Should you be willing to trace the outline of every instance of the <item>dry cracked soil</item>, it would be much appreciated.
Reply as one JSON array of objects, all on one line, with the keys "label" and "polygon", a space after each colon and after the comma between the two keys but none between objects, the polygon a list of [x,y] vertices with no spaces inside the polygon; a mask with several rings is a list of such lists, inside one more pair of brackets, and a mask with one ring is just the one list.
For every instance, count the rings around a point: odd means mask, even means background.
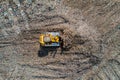
[{"label": "dry cracked soil", "polygon": [[[0,24],[0,80],[120,80],[120,22],[120,0],[0,0],[0,19],[1,17]],[[43,57],[39,56],[39,50],[41,50],[39,43],[39,37],[40,33],[47,32],[49,31],[57,31],[61,33],[61,36],[64,42],[64,50],[61,55],[61,50],[58,48],[54,50],[45,50],[46,53]]]}]

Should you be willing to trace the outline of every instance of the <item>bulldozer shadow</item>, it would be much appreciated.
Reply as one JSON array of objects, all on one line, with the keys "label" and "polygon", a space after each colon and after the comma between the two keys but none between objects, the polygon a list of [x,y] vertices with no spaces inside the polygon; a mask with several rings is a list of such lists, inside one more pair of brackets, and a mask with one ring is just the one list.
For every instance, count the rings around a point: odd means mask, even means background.
[{"label": "bulldozer shadow", "polygon": [[57,49],[60,47],[40,47],[40,50],[38,52],[38,57],[44,57],[48,55],[50,52],[50,56],[52,56],[54,58],[57,52]]}]

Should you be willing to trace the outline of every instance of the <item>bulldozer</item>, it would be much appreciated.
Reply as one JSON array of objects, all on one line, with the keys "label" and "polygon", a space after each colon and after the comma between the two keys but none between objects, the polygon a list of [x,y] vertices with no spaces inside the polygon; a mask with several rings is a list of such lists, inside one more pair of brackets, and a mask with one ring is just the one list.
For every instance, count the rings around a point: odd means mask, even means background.
[{"label": "bulldozer", "polygon": [[45,32],[41,34],[40,34],[39,38],[40,48],[38,55],[40,57],[42,57],[48,55],[48,54],[51,50],[54,54],[54,57],[57,52],[57,50],[60,46],[61,50],[63,45],[63,40],[61,39],[60,32]]},{"label": "bulldozer", "polygon": [[40,34],[39,42],[41,47],[60,47],[60,33],[58,32],[46,32],[42,34]]},{"label": "bulldozer", "polygon": [[53,52],[53,54],[59,53],[59,51],[61,55],[62,54],[66,51],[68,51],[72,48],[72,44],[74,44],[70,41],[73,39],[69,39],[67,36],[65,40],[64,38],[66,37],[62,35],[64,35],[61,31],[57,31],[55,32],[44,32],[40,34],[39,39],[40,46],[39,53],[40,57],[42,55],[46,55],[50,52]]}]

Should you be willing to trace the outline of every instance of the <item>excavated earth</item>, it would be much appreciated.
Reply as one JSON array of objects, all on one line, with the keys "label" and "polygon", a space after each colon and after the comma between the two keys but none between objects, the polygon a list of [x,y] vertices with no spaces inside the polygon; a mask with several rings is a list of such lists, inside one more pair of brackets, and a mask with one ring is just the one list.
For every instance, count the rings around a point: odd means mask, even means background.
[{"label": "excavated earth", "polygon": [[[35,0],[30,4],[21,1],[21,6],[16,9],[17,3],[13,1],[14,2],[1,1],[1,5],[6,6],[8,2],[18,13],[18,14],[12,16],[13,22],[8,24],[6,20],[11,20],[3,15],[3,21],[1,18],[0,27],[0,80],[119,80],[120,78],[120,21],[120,0]],[[56,48],[55,50],[49,50],[43,57],[39,56],[39,52],[41,49],[39,43],[39,37],[40,33],[46,32],[49,31],[57,31],[61,33],[61,36],[64,42],[64,49],[62,53],[60,48]],[[11,14],[14,12],[8,10],[9,14]]]}]

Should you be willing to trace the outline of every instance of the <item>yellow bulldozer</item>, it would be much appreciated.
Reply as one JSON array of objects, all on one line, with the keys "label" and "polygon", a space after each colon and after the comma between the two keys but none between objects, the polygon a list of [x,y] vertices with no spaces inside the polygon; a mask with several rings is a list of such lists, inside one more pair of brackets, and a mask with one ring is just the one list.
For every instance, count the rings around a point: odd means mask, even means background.
[{"label": "yellow bulldozer", "polygon": [[41,47],[60,47],[60,33],[58,32],[46,32],[42,34],[40,34],[39,42]]},{"label": "yellow bulldozer", "polygon": [[[40,34],[39,39],[40,47],[39,54],[40,56],[44,55],[42,56],[49,54],[47,53],[54,51],[52,52],[56,52],[59,53],[59,50],[61,55],[62,54],[66,51],[69,51],[72,47],[73,43],[72,40],[74,40],[70,38],[70,39],[67,37],[63,35],[65,34],[59,31],[57,32],[45,32],[41,34]],[[58,49],[59,48],[61,49]]]},{"label": "yellow bulldozer", "polygon": [[57,47],[58,49],[60,47],[62,51],[63,47],[62,49],[63,45],[63,41],[60,36],[60,33],[58,32],[45,32],[41,34],[40,33],[39,41],[40,45],[40,49],[38,55],[40,57],[42,57],[48,55],[48,54],[51,50],[54,54],[55,55],[57,51]]}]

